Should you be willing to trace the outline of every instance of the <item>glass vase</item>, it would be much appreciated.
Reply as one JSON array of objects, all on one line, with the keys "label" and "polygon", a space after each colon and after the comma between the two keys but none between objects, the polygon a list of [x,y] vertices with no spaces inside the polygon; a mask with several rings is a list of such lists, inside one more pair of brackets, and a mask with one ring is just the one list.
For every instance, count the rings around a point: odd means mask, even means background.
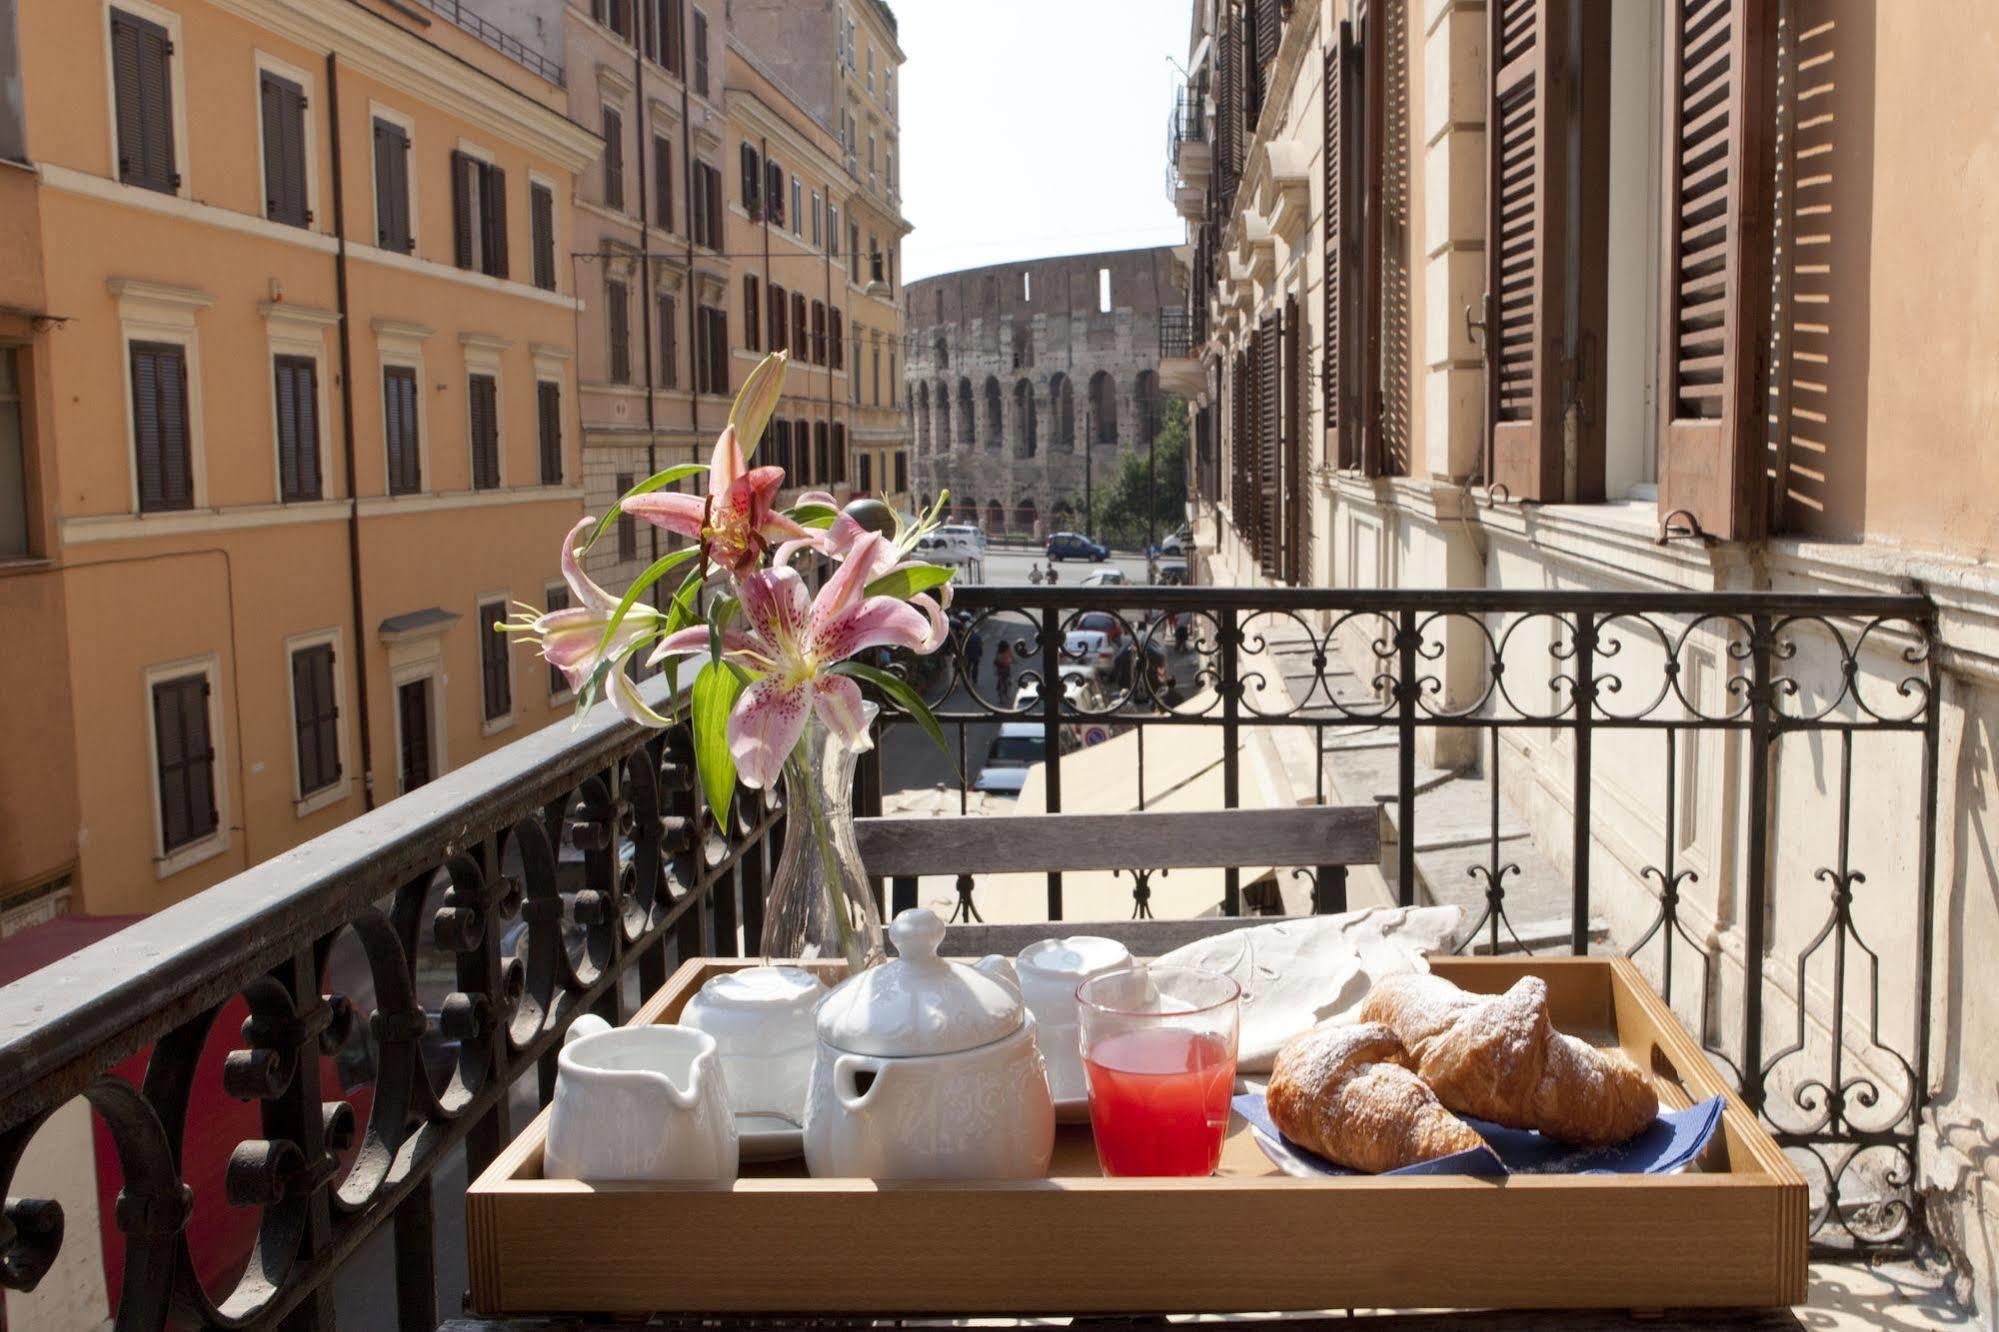
[{"label": "glass vase", "polygon": [[871,727],[879,709],[872,702],[864,705],[865,726],[856,741],[849,742],[827,726],[813,709],[785,767],[785,835],[779,863],[767,898],[760,953],[766,965],[774,959],[844,958],[851,975],[885,960],[882,920],[858,851],[854,825],[853,792],[855,768],[860,755],[872,749]]}]

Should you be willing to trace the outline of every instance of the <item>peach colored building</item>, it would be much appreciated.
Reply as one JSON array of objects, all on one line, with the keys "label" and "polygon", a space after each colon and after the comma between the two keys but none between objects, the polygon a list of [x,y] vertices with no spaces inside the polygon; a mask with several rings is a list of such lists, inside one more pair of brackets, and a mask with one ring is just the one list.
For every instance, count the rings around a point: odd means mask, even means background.
[{"label": "peach colored building", "polygon": [[0,661],[0,913],[42,896],[94,914],[150,911],[205,887],[564,714],[569,704],[528,651],[493,651],[483,627],[510,599],[543,605],[552,593],[558,539],[583,511],[569,200],[572,175],[597,157],[597,136],[568,119],[559,66],[518,47],[509,56],[422,5],[374,0],[83,0],[20,9],[16,160],[0,166],[0,436],[20,440],[18,548],[0,548],[7,645]]}]

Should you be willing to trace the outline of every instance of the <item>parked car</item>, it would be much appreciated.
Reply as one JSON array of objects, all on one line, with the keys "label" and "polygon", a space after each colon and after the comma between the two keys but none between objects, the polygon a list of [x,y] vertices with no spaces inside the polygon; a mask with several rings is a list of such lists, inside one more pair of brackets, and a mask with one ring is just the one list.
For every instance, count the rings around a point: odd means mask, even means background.
[{"label": "parked car", "polygon": [[[1070,714],[1102,714],[1108,710],[1108,704],[1094,667],[1089,665],[1065,665],[1060,668],[1066,711]],[[1063,752],[1067,753],[1083,747],[1085,730],[1098,723],[1085,720],[1063,722],[1059,732]],[[1025,682],[1016,693],[1013,703],[1015,708],[1024,713],[1037,712],[1041,705],[1041,682],[1037,679]]]},{"label": "parked car", "polygon": [[1100,611],[1084,612],[1075,622],[1076,629],[1100,632],[1114,645],[1124,638],[1124,624],[1118,616],[1109,612]]},{"label": "parked car", "polygon": [[1188,584],[1188,567],[1185,560],[1171,560],[1162,562],[1158,567],[1157,576],[1159,586],[1183,586]]},{"label": "parked car", "polygon": [[1167,555],[1182,556],[1193,543],[1191,527],[1184,525],[1163,540],[1160,547],[1161,553]]},{"label": "parked car", "polygon": [[[1127,643],[1114,652],[1104,673],[1119,690],[1132,690],[1138,644]],[[1147,641],[1142,645],[1152,667],[1152,685],[1155,693],[1163,693],[1171,679],[1167,670],[1165,648],[1157,642]]]},{"label": "parked car", "polygon": [[929,563],[952,566],[970,566],[982,557],[983,547],[965,535],[962,529],[955,531],[947,528],[919,537],[914,551],[919,559]]},{"label": "parked car", "polygon": [[1028,767],[1046,759],[1046,736],[1040,723],[1008,722],[1001,725],[999,734],[990,742],[984,765],[973,784],[976,791],[1017,797],[1024,785]]},{"label": "parked car", "polygon": [[1107,672],[1115,655],[1115,650],[1107,636],[1101,630],[1087,629],[1073,629],[1064,634],[1063,662],[1083,665],[1092,669],[1101,676]]},{"label": "parked car", "polygon": [[961,545],[969,546],[977,554],[982,556],[986,552],[988,538],[983,528],[972,524],[945,524],[936,529],[936,535]]},{"label": "parked car", "polygon": [[1127,586],[1129,581],[1124,571],[1115,567],[1108,567],[1103,569],[1093,570],[1082,578],[1080,585],[1085,587],[1106,586]]},{"label": "parked car", "polygon": [[1109,552],[1107,547],[1075,532],[1059,532],[1049,535],[1044,552],[1050,560],[1079,559],[1101,562],[1108,560]]}]

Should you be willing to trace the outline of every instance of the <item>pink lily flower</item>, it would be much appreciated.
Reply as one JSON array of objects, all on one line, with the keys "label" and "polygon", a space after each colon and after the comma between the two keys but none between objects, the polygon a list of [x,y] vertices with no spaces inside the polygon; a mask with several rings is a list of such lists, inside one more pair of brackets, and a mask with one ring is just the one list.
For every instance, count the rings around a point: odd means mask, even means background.
[{"label": "pink lily flower", "polygon": [[544,660],[562,672],[572,691],[579,691],[604,660],[617,660],[656,631],[662,618],[652,607],[635,602],[607,645],[603,638],[621,600],[591,580],[578,561],[576,551],[595,523],[587,516],[579,521],[563,541],[560,565],[575,604],[567,608],[542,613],[524,605],[516,616],[500,626],[507,634],[538,640]]},{"label": "pink lily flower", "polygon": [[[943,640],[941,618],[928,617],[916,607],[890,596],[866,596],[864,589],[886,543],[880,535],[870,532],[813,599],[798,572],[784,565],[760,571],[741,580],[744,627],[722,634],[724,658],[758,675],[737,700],[729,718],[728,739],[741,781],[755,789],[776,784],[812,710],[846,739],[858,738],[865,726],[862,694],[852,679],[828,671],[830,667],[875,647],[904,647],[928,653]],[[648,662],[708,652],[710,631],[704,626],[681,631],[661,640]]]},{"label": "pink lily flower", "polygon": [[807,537],[809,531],[776,509],[775,500],[784,483],[784,469],[774,466],[749,468],[744,450],[755,451],[782,388],[786,354],[777,353],[761,362],[741,389],[728,424],[716,441],[708,473],[708,494],[700,495],[658,491],[622,500],[622,510],[671,532],[707,544],[713,564],[740,579],[754,572],[771,542]]}]

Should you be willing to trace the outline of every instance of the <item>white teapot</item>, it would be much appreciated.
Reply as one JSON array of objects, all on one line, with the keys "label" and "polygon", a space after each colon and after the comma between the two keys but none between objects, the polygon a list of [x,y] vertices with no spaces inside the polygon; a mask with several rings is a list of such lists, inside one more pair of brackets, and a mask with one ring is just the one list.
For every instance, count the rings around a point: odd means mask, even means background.
[{"label": "white teapot", "polygon": [[820,1005],[817,1018],[818,1047],[806,1104],[805,1151],[811,1175],[887,1179],[1040,1177],[1046,1175],[1053,1147],[1054,1108],[1031,1014],[1011,981],[984,970],[938,958],[945,925],[933,912],[918,908],[899,913],[889,930],[900,957],[842,982]]}]

